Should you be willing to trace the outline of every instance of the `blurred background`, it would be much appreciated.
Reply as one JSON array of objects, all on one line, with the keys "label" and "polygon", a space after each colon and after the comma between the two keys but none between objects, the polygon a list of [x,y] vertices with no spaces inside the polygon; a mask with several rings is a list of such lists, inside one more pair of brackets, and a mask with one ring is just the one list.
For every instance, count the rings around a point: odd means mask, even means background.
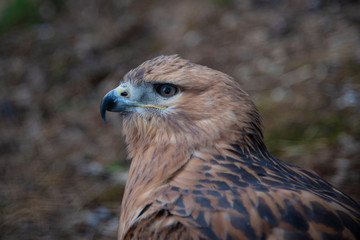
[{"label": "blurred background", "polygon": [[108,121],[104,124],[100,118],[99,105],[103,95],[116,86],[124,74],[144,61],[162,54],[178,54],[182,57],[224,72],[234,77],[253,98],[263,117],[265,140],[271,153],[283,160],[313,170],[359,202],[360,191],[360,1],[340,0],[196,0],[175,1],[89,0],[1,0],[0,6],[0,239],[115,239],[122,195],[129,164],[121,131],[119,116],[113,113],[108,114]]}]

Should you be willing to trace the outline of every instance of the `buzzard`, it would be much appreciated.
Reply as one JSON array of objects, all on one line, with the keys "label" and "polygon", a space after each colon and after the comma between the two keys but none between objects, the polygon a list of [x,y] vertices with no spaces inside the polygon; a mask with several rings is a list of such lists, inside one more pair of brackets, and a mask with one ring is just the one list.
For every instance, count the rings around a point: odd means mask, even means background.
[{"label": "buzzard", "polygon": [[221,72],[185,60],[175,55],[170,56],[161,56],[145,62],[125,75],[119,86],[105,95],[101,103],[101,115],[105,121],[105,111],[121,112],[122,126],[127,143],[128,155],[132,159],[121,209],[118,238],[125,239],[360,239],[360,207],[358,203],[312,172],[284,162],[272,156],[264,144],[259,113],[250,98],[231,77]]}]

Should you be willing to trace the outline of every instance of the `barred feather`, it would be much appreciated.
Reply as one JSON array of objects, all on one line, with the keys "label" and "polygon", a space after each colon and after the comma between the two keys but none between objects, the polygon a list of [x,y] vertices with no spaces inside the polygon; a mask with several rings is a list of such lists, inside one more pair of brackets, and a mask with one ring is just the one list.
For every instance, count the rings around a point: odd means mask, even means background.
[{"label": "barred feather", "polygon": [[124,115],[123,127],[127,142],[129,155],[132,160],[123,201],[119,229],[119,239],[360,239],[360,206],[352,199],[313,173],[277,159],[268,152],[263,141],[260,116],[249,96],[227,75],[209,68],[191,63],[176,56],[161,56],[145,62],[127,74],[122,81],[137,86],[143,83],[166,83],[176,85],[182,91],[179,95],[168,100],[166,110],[150,111],[140,114],[133,112]]}]

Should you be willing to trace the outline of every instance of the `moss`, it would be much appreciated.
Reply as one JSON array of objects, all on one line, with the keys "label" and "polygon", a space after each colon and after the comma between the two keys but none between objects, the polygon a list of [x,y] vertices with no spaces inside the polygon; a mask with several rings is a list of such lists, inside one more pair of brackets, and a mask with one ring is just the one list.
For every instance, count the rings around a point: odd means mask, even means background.
[{"label": "moss", "polygon": [[281,154],[288,151],[301,154],[303,153],[310,152],[316,145],[318,141],[324,142],[330,146],[337,144],[339,135],[346,132],[352,135],[357,132],[359,132],[360,124],[355,121],[350,123],[350,117],[346,117],[346,111],[342,114],[335,113],[323,116],[314,122],[290,122],[285,125],[279,125],[271,129],[268,129],[265,133],[265,141],[270,151],[275,154]]},{"label": "moss", "polygon": [[[25,27],[41,22],[40,10],[41,6],[45,1],[43,0],[10,0],[5,3],[0,11],[0,35],[8,31],[13,28],[18,27]],[[49,0],[58,10],[64,8],[66,0]]]},{"label": "moss", "polygon": [[346,78],[351,80],[351,81],[355,83],[359,83],[360,81],[360,61],[353,59],[351,59],[343,63],[342,64],[339,70],[339,75],[338,79],[342,80],[342,79]]},{"label": "moss", "polygon": [[11,0],[6,3],[1,12],[0,23],[0,33],[3,33],[15,26],[24,25],[30,25],[40,20],[39,11],[39,1],[31,0]]},{"label": "moss", "polygon": [[232,1],[230,0],[212,0],[212,3],[217,6],[224,7],[228,6],[230,5]]},{"label": "moss", "polygon": [[91,202],[96,205],[106,205],[106,203],[110,203],[113,202],[117,203],[121,202],[125,187],[123,184],[113,184],[115,185],[111,185],[106,188],[101,192],[95,196]]},{"label": "moss", "polygon": [[108,164],[107,165],[105,168],[106,172],[111,173],[120,172],[118,171],[123,171],[127,168],[124,163],[119,160],[115,160],[117,161],[114,161]]}]

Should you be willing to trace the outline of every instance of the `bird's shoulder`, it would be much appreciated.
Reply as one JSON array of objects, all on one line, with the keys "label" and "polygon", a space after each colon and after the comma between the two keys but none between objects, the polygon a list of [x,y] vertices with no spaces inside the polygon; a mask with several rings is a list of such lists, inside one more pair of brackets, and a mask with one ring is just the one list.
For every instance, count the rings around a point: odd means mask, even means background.
[{"label": "bird's shoulder", "polygon": [[270,190],[266,192],[262,192],[249,188],[235,188],[225,191],[221,191],[213,189],[183,189],[170,185],[164,192],[155,199],[147,210],[146,217],[133,226],[130,230],[128,235],[136,236],[145,239],[149,238],[170,239],[272,239],[311,239],[315,238],[322,239],[355,239],[359,234],[359,219],[354,218],[345,208],[333,203],[329,203],[323,199],[306,191],[290,191],[283,189]]},{"label": "bird's shoulder", "polygon": [[167,186],[158,191],[154,191],[151,203],[144,207],[143,215],[131,228],[127,236],[132,235],[153,238],[157,237],[172,236],[164,239],[258,239],[272,238],[279,239],[309,239],[313,238],[324,239],[334,238],[339,239],[343,238],[354,239],[360,235],[359,226],[360,226],[359,207],[355,202],[315,174],[298,167],[287,164],[263,152],[249,150],[245,152],[236,148],[232,148],[222,155],[210,154],[194,155],[187,165],[169,182]]}]

